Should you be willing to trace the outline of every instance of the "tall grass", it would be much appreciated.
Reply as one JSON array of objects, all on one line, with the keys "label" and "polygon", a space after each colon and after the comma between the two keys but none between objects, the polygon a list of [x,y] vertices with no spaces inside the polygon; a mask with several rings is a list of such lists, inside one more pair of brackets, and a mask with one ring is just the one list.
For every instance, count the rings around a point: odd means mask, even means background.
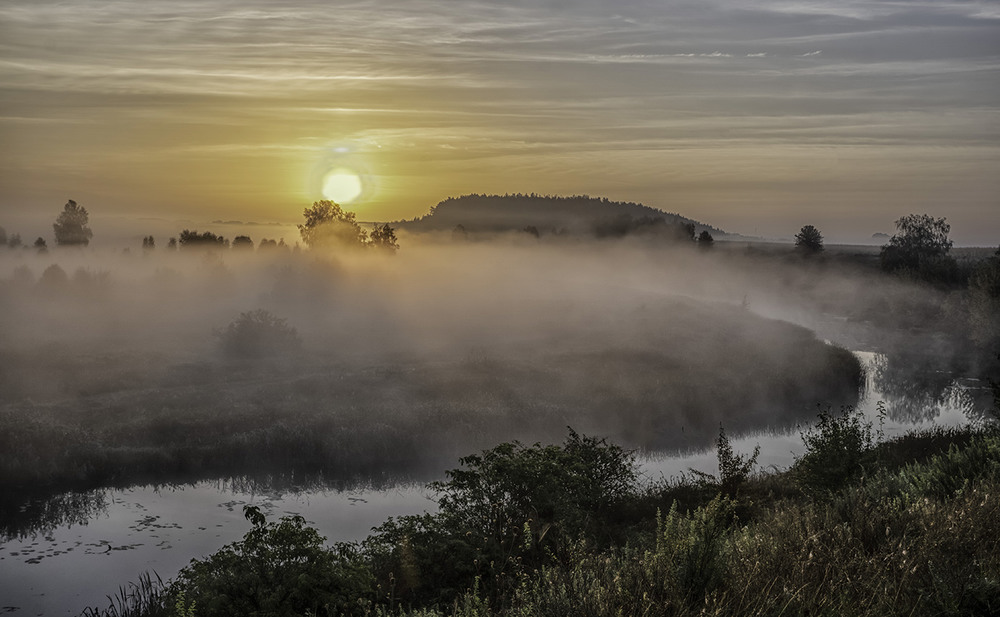
[{"label": "tall grass", "polygon": [[88,607],[81,613],[81,617],[165,617],[171,614],[166,605],[166,596],[167,587],[159,575],[155,573],[151,574],[147,572],[140,575],[137,582],[130,582],[126,585],[120,587],[118,593],[114,596],[108,596],[109,606],[103,609],[96,607]]}]

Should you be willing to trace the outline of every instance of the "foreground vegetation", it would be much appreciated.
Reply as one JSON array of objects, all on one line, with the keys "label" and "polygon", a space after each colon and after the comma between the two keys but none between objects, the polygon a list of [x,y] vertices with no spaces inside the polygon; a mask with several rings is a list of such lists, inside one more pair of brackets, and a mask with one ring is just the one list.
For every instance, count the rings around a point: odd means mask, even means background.
[{"label": "foreground vegetation", "polygon": [[252,527],[244,539],[190,565],[168,584],[149,579],[128,588],[107,611],[87,610],[87,615],[471,615],[993,615],[1000,609],[1000,433],[994,424],[913,433],[885,443],[858,413],[823,414],[816,428],[803,435],[806,451],[787,472],[754,475],[754,457],[735,453],[723,431],[718,438],[719,475],[696,474],[660,487],[642,484],[631,453],[607,442],[572,432],[561,446],[505,444],[466,459],[439,484],[439,513],[389,519],[361,543],[328,545],[300,516],[269,523],[255,507],[245,509]]}]

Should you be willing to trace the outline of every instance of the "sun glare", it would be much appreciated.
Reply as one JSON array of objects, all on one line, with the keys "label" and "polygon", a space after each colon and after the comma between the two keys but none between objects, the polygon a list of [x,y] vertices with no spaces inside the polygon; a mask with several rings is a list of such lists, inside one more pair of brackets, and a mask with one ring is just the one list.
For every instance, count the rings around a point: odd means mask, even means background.
[{"label": "sun glare", "polygon": [[340,204],[346,204],[351,202],[359,196],[360,196],[363,190],[362,182],[359,176],[349,169],[343,168],[337,168],[326,174],[323,180],[323,185],[322,192],[325,198],[332,200]]}]

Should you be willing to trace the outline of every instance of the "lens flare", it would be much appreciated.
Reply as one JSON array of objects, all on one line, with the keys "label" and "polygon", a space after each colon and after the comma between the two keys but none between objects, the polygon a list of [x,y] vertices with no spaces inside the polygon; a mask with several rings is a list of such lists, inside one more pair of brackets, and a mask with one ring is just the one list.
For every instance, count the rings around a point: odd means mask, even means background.
[{"label": "lens flare", "polygon": [[339,168],[331,171],[324,176],[322,192],[325,198],[332,200],[340,204],[346,204],[351,202],[361,195],[363,191],[363,187],[361,179],[357,174],[350,170],[345,168]]}]

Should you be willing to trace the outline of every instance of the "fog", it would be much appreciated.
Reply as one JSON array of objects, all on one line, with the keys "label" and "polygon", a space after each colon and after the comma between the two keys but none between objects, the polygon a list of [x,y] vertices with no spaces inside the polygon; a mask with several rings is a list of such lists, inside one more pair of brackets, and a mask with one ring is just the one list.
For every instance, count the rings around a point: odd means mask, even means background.
[{"label": "fog", "polygon": [[[0,251],[0,411],[11,450],[5,482],[24,489],[212,477],[240,473],[323,473],[330,477],[411,474],[453,466],[457,457],[508,439],[560,442],[569,426],[645,451],[662,452],[709,446],[722,424],[731,435],[800,426],[823,408],[856,403],[863,375],[855,357],[842,349],[898,350],[905,341],[950,358],[957,350],[946,335],[914,335],[909,326],[950,300],[909,282],[887,282],[849,260],[833,264],[787,251],[775,254],[730,242],[706,249],[626,239],[601,241],[509,234],[471,242],[430,234],[401,236],[399,253],[166,249],[118,251],[67,249]],[[261,309],[298,334],[249,347],[227,346],[227,332],[243,313]],[[875,320],[887,309],[900,328]],[[905,415],[908,399],[891,409]]]}]

